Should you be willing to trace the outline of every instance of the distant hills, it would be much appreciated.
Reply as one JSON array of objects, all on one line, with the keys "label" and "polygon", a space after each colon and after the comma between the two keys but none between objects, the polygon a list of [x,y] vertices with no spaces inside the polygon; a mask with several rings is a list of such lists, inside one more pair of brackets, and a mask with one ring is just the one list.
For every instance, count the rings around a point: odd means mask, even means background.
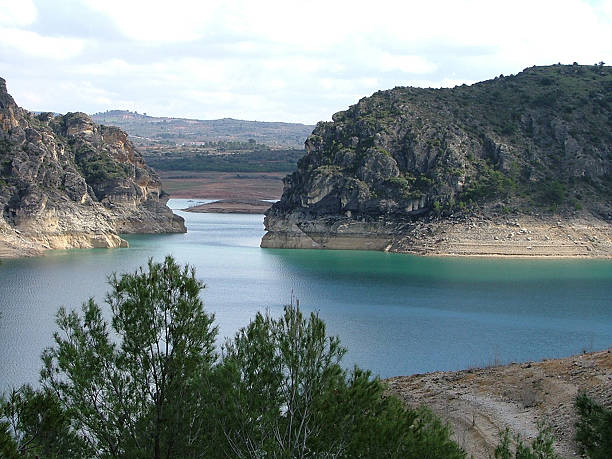
[{"label": "distant hills", "polygon": [[155,117],[124,110],[112,110],[101,113],[97,113],[91,116],[93,121],[100,124],[116,126],[126,131],[135,143],[149,145],[153,142],[169,145],[177,145],[204,142],[221,142],[234,141],[245,142],[254,141],[272,148],[288,148],[303,149],[304,142],[315,126],[296,123],[249,121],[226,118],[215,120],[201,120],[181,118]]}]

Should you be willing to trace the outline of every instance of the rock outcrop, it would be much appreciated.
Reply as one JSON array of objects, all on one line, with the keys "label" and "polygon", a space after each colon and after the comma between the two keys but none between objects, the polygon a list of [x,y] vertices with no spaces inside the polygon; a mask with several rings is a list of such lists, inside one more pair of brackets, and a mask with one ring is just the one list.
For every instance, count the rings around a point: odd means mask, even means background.
[{"label": "rock outcrop", "polygon": [[146,165],[127,137],[126,133],[117,128],[97,125],[84,113],[74,113],[58,116],[49,113],[35,114],[18,107],[7,91],[5,81],[0,78],[0,211],[0,257],[20,256],[38,254],[47,249],[106,247],[126,246],[127,242],[118,235],[122,233],[161,233],[186,231],[182,218],[173,214],[166,204],[169,197],[161,190],[161,183],[155,172]]},{"label": "rock outcrop", "polygon": [[[554,255],[554,241],[546,240],[547,226],[556,226],[559,220],[572,227],[576,221],[594,226],[605,235],[586,256],[611,256],[612,238],[612,69],[602,66],[557,66],[529,68],[517,75],[449,89],[398,88],[378,92],[332,117],[333,122],[320,122],[306,142],[306,155],[299,161],[297,171],[286,178],[282,199],[266,213],[266,232],[261,247],[368,249],[405,252],[447,254],[439,228],[474,218],[499,226],[510,219],[525,222],[535,219],[543,240],[553,247],[549,250],[534,250],[528,240],[523,250],[512,251],[513,241],[494,233],[475,254]],[[466,239],[482,239],[475,229],[466,233]],[[511,249],[497,250],[503,243]]]}]

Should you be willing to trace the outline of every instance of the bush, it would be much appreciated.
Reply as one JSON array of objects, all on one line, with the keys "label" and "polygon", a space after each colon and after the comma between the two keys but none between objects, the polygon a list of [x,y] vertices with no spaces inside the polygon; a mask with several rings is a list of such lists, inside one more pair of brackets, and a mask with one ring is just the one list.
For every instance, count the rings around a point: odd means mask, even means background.
[{"label": "bush", "polygon": [[580,393],[577,397],[575,404],[579,420],[576,425],[576,440],[582,453],[593,459],[602,459],[612,457],[612,410],[606,408],[596,403],[584,393]]},{"label": "bush", "polygon": [[81,314],[60,309],[57,320],[61,332],[55,334],[55,345],[43,353],[42,388],[36,391],[25,386],[0,403],[0,452],[9,458],[19,454],[52,457],[375,457],[464,458],[464,453],[450,438],[450,429],[426,409],[405,409],[397,399],[384,394],[382,381],[357,368],[348,373],[340,364],[345,351],[337,338],[327,336],[324,322],[314,313],[306,318],[297,306],[287,306],[279,319],[261,313],[225,345],[220,359],[213,350],[217,331],[211,315],[205,313],[199,295],[203,287],[190,267],[181,267],[169,256],[161,263],[148,262],[148,269],[109,278],[112,289],[105,299],[112,312],[112,327],[104,320],[101,309],[92,299],[83,305]]},{"label": "bush", "polygon": [[494,454],[495,459],[553,459],[557,458],[553,448],[553,438],[550,429],[541,426],[538,435],[529,446],[525,444],[519,434],[516,436],[513,443],[510,435],[509,428],[500,433],[500,442],[496,448]]}]

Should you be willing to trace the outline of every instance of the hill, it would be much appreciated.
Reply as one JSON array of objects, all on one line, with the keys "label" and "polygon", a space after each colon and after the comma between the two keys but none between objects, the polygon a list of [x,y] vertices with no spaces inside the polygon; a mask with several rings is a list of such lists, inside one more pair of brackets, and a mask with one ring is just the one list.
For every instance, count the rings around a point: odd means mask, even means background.
[{"label": "hill", "polygon": [[174,215],[166,205],[168,197],[161,189],[161,183],[155,172],[145,164],[141,155],[127,138],[127,134],[118,128],[97,125],[85,113],[69,113],[60,117],[49,113],[34,114],[19,107],[7,91],[5,80],[0,78],[0,210],[0,257],[34,255],[51,248],[96,247],[119,247],[127,244],[118,234],[123,233],[186,232],[182,218]]},{"label": "hill", "polygon": [[[518,74],[449,89],[429,89],[402,87],[378,92],[333,116],[333,122],[319,122],[306,143],[306,155],[300,160],[296,171],[287,177],[284,196],[267,214],[263,247],[354,248],[445,254],[554,255],[560,246],[562,255],[607,255],[611,254],[612,190],[612,70],[604,65],[531,67]],[[550,230],[555,226],[561,227],[559,238]]]},{"label": "hill", "polygon": [[123,110],[112,110],[102,113],[97,113],[91,116],[96,123],[117,126],[126,131],[138,143],[164,143],[168,145],[180,145],[185,143],[216,142],[249,142],[249,140],[263,144],[269,147],[280,148],[293,148],[302,149],[305,140],[315,126],[293,123],[249,121],[227,118],[215,120],[201,120],[180,118],[154,117]]}]

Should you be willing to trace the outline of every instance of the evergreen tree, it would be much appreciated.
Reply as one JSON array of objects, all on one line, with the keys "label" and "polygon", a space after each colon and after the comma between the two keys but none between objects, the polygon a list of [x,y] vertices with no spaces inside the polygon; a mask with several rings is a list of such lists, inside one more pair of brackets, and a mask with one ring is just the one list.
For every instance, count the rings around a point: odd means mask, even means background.
[{"label": "evergreen tree", "polygon": [[92,299],[82,307],[82,316],[60,309],[57,320],[62,334],[55,333],[56,346],[44,352],[43,384],[57,394],[63,405],[70,409],[78,432],[101,456],[156,457],[184,457],[199,456],[195,451],[204,451],[208,420],[204,408],[211,369],[215,360],[214,343],[216,328],[212,326],[213,317],[205,313],[199,294],[204,285],[196,279],[193,269],[180,267],[170,256],[162,263],[149,262],[147,271],[141,269],[134,274],[112,275],[109,282],[112,288],[106,299],[113,313],[112,333],[99,308]]}]

